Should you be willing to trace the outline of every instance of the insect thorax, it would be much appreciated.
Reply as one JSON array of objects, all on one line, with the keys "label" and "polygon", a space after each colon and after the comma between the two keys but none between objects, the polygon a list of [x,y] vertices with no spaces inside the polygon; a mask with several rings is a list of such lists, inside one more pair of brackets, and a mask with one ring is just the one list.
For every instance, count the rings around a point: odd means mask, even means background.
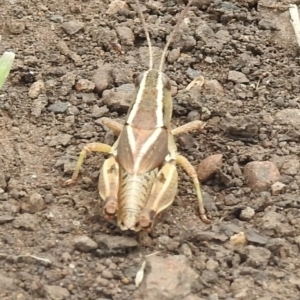
[{"label": "insect thorax", "polygon": [[129,112],[127,121],[126,123],[138,128],[149,130],[161,127],[169,128],[172,111],[171,85],[169,78],[165,74],[154,69],[145,72],[138,76],[135,81],[136,87],[136,98]]}]

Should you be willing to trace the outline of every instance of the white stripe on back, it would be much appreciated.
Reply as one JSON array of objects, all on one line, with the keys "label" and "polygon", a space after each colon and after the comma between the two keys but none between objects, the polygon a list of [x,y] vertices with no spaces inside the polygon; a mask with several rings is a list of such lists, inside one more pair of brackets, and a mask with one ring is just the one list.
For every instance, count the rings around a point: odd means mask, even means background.
[{"label": "white stripe on back", "polygon": [[149,72],[150,71],[146,71],[144,74],[139,86],[139,88],[135,102],[127,120],[128,125],[129,124],[132,124],[134,117],[135,117],[139,107],[140,102],[141,102],[144,91],[145,85],[146,87],[146,82],[147,76]]}]

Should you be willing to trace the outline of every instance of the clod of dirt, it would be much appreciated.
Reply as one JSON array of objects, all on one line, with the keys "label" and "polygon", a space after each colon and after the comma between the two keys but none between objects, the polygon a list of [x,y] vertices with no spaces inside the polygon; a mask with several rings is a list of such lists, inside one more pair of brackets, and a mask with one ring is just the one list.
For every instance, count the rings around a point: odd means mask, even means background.
[{"label": "clod of dirt", "polygon": [[155,299],[157,298],[167,300],[180,300],[191,293],[192,286],[199,276],[189,265],[189,260],[185,256],[181,255],[162,257],[154,255],[147,258],[147,263],[151,269],[140,286],[139,291],[139,295],[140,299]]},{"label": "clod of dirt", "polygon": [[241,220],[248,221],[252,219],[255,214],[255,210],[254,209],[250,207],[247,207],[241,211],[240,218]]},{"label": "clod of dirt", "polygon": [[129,8],[126,2],[124,1],[118,0],[114,0],[109,4],[108,8],[109,7],[106,13],[110,15],[114,15],[118,13],[118,11],[123,10],[128,10]]},{"label": "clod of dirt", "polygon": [[253,293],[252,291],[255,285],[254,284],[254,279],[251,277],[245,277],[241,278],[235,278],[230,287],[230,289],[233,295],[233,299],[247,299],[252,298]]},{"label": "clod of dirt", "polygon": [[258,132],[258,124],[253,118],[236,116],[231,116],[230,114],[226,114],[225,119],[224,125],[225,129],[228,134],[236,139],[246,140],[248,139],[252,140]]},{"label": "clod of dirt", "polygon": [[35,116],[36,118],[40,117],[41,114],[43,110],[47,105],[48,103],[48,99],[46,95],[44,94],[42,94],[38,96],[38,98],[33,100],[32,105],[31,111],[31,115]]},{"label": "clod of dirt", "polygon": [[78,32],[82,29],[84,28],[84,23],[76,20],[71,20],[73,21],[69,21],[62,24],[62,27],[67,34],[72,35],[73,35]]},{"label": "clod of dirt", "polygon": [[273,211],[269,211],[267,212],[266,212],[261,220],[261,228],[270,236],[278,235],[281,236],[289,236],[295,233],[295,228],[289,224],[287,220],[284,215],[278,213]]},{"label": "clod of dirt", "polygon": [[244,232],[239,232],[239,233],[234,235],[230,237],[230,243],[231,245],[236,247],[237,246],[244,246],[246,245],[248,241],[247,242],[246,236]]},{"label": "clod of dirt", "polygon": [[116,30],[118,36],[122,44],[128,46],[132,46],[134,44],[135,38],[133,33],[131,29],[128,27],[120,26],[122,27],[117,27]]},{"label": "clod of dirt", "polygon": [[245,248],[245,253],[247,257],[247,262],[250,266],[254,268],[258,268],[265,267],[268,263],[269,259],[270,259],[272,254],[271,253],[268,249],[262,247],[258,247],[251,245],[250,245]]},{"label": "clod of dirt", "polygon": [[51,148],[52,147],[60,145],[66,146],[70,141],[72,137],[72,135],[66,134],[58,134],[57,136],[53,136],[48,144]]},{"label": "clod of dirt", "polygon": [[29,200],[23,203],[22,202],[21,208],[23,212],[31,213],[32,214],[42,211],[46,206],[43,197],[38,193],[33,193],[29,198]]},{"label": "clod of dirt", "polygon": [[69,291],[65,288],[59,286],[49,285],[45,285],[44,288],[47,299],[52,300],[65,300],[69,299],[70,295]]},{"label": "clod of dirt", "polygon": [[62,113],[66,111],[70,105],[70,103],[66,102],[58,101],[50,105],[47,109],[52,112],[57,113]]},{"label": "clod of dirt", "polygon": [[228,76],[228,80],[231,81],[235,82],[236,83],[248,83],[249,81],[249,80],[244,73],[236,71],[229,71]]},{"label": "clod of dirt", "polygon": [[90,81],[86,79],[80,79],[75,85],[75,89],[78,91],[85,92],[90,93],[88,92],[93,92],[93,91],[95,87],[95,83]]},{"label": "clod of dirt", "polygon": [[29,97],[33,99],[37,98],[39,95],[45,91],[45,85],[43,81],[41,80],[37,80],[39,81],[34,82],[29,89],[28,94]]},{"label": "clod of dirt", "polygon": [[74,238],[74,248],[82,252],[89,252],[94,250],[98,248],[98,244],[93,240],[87,236],[83,236],[78,236]]},{"label": "clod of dirt", "polygon": [[280,169],[280,171],[282,174],[294,176],[295,174],[296,176],[300,169],[300,165],[299,158],[297,157],[287,157],[286,161],[283,163]]},{"label": "clod of dirt", "polygon": [[103,256],[124,253],[129,250],[131,250],[139,246],[137,241],[135,239],[127,237],[121,236],[113,236],[104,234],[100,234],[95,236],[94,239],[98,245],[97,253],[99,256]]},{"label": "clod of dirt", "polygon": [[300,127],[300,109],[288,108],[286,109],[284,109],[276,113],[275,118],[279,123],[283,125],[286,124],[290,124],[296,128],[299,129]]},{"label": "clod of dirt", "polygon": [[274,182],[276,183],[272,184],[271,189],[272,196],[273,194],[274,196],[279,194],[284,190],[285,186],[285,184],[281,182]]},{"label": "clod of dirt", "polygon": [[210,178],[221,168],[222,164],[222,159],[223,155],[221,154],[214,154],[216,155],[212,155],[206,158],[202,161],[200,163],[197,167],[197,174],[200,181],[203,182],[209,179]]},{"label": "clod of dirt", "polygon": [[0,218],[0,225],[12,222],[12,221],[16,218],[10,215],[1,215]]},{"label": "clod of dirt", "polygon": [[13,222],[13,226],[16,228],[27,231],[35,231],[38,227],[40,223],[40,221],[36,215],[25,213],[18,215]]},{"label": "clod of dirt", "polygon": [[103,91],[103,102],[112,110],[117,112],[121,114],[127,112],[132,100],[132,96],[135,89],[134,84],[124,84],[119,87],[115,89]]},{"label": "clod of dirt", "polygon": [[273,183],[279,180],[280,176],[280,175],[279,171],[277,167],[273,162],[267,161],[254,161],[247,164],[244,169],[244,174],[246,181],[248,185],[253,191],[260,192],[266,190],[268,190],[272,184]]},{"label": "clod of dirt", "polygon": [[99,67],[94,74],[92,78],[92,80],[95,84],[96,90],[100,95],[105,90],[111,85],[113,84],[113,80],[112,73],[113,68],[112,65],[108,64],[103,64],[105,65],[99,66]]}]

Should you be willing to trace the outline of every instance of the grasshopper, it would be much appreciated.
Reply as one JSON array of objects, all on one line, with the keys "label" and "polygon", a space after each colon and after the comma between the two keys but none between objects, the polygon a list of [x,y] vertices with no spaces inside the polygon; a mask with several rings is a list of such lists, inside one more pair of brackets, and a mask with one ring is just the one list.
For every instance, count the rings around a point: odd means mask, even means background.
[{"label": "grasshopper", "polygon": [[180,165],[193,180],[199,206],[200,217],[204,223],[211,223],[206,216],[202,198],[200,185],[195,169],[188,160],[177,152],[174,136],[192,130],[201,130],[205,125],[200,121],[194,121],[171,130],[172,107],[171,86],[170,79],[162,72],[166,56],[166,53],[171,41],[192,1],[189,2],[183,11],[168,40],[163,51],[158,69],[153,68],[153,57],[151,41],[144,17],[141,11],[139,1],[135,0],[136,6],[146,35],[149,51],[149,69],[135,78],[136,89],[127,115],[125,125],[122,125],[115,121],[104,117],[102,123],[112,130],[114,134],[118,137],[113,146],[101,143],[92,143],[85,145],[81,152],[71,179],[66,181],[68,185],[76,182],[82,164],[88,152],[101,152],[108,153],[109,157],[104,162],[100,171],[98,186],[100,196],[104,203],[103,212],[106,219],[117,218],[117,223],[121,230],[150,231],[153,225],[155,217],[173,203],[177,191],[178,179],[176,164]]}]

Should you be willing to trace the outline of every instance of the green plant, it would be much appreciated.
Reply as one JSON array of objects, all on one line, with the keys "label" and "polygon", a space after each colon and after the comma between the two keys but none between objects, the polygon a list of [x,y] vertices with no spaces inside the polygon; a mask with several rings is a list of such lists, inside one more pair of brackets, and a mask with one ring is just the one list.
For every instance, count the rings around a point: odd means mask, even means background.
[{"label": "green plant", "polygon": [[1,89],[9,73],[13,63],[15,56],[16,55],[12,52],[8,52],[8,51],[1,56],[0,61],[0,89]]}]

